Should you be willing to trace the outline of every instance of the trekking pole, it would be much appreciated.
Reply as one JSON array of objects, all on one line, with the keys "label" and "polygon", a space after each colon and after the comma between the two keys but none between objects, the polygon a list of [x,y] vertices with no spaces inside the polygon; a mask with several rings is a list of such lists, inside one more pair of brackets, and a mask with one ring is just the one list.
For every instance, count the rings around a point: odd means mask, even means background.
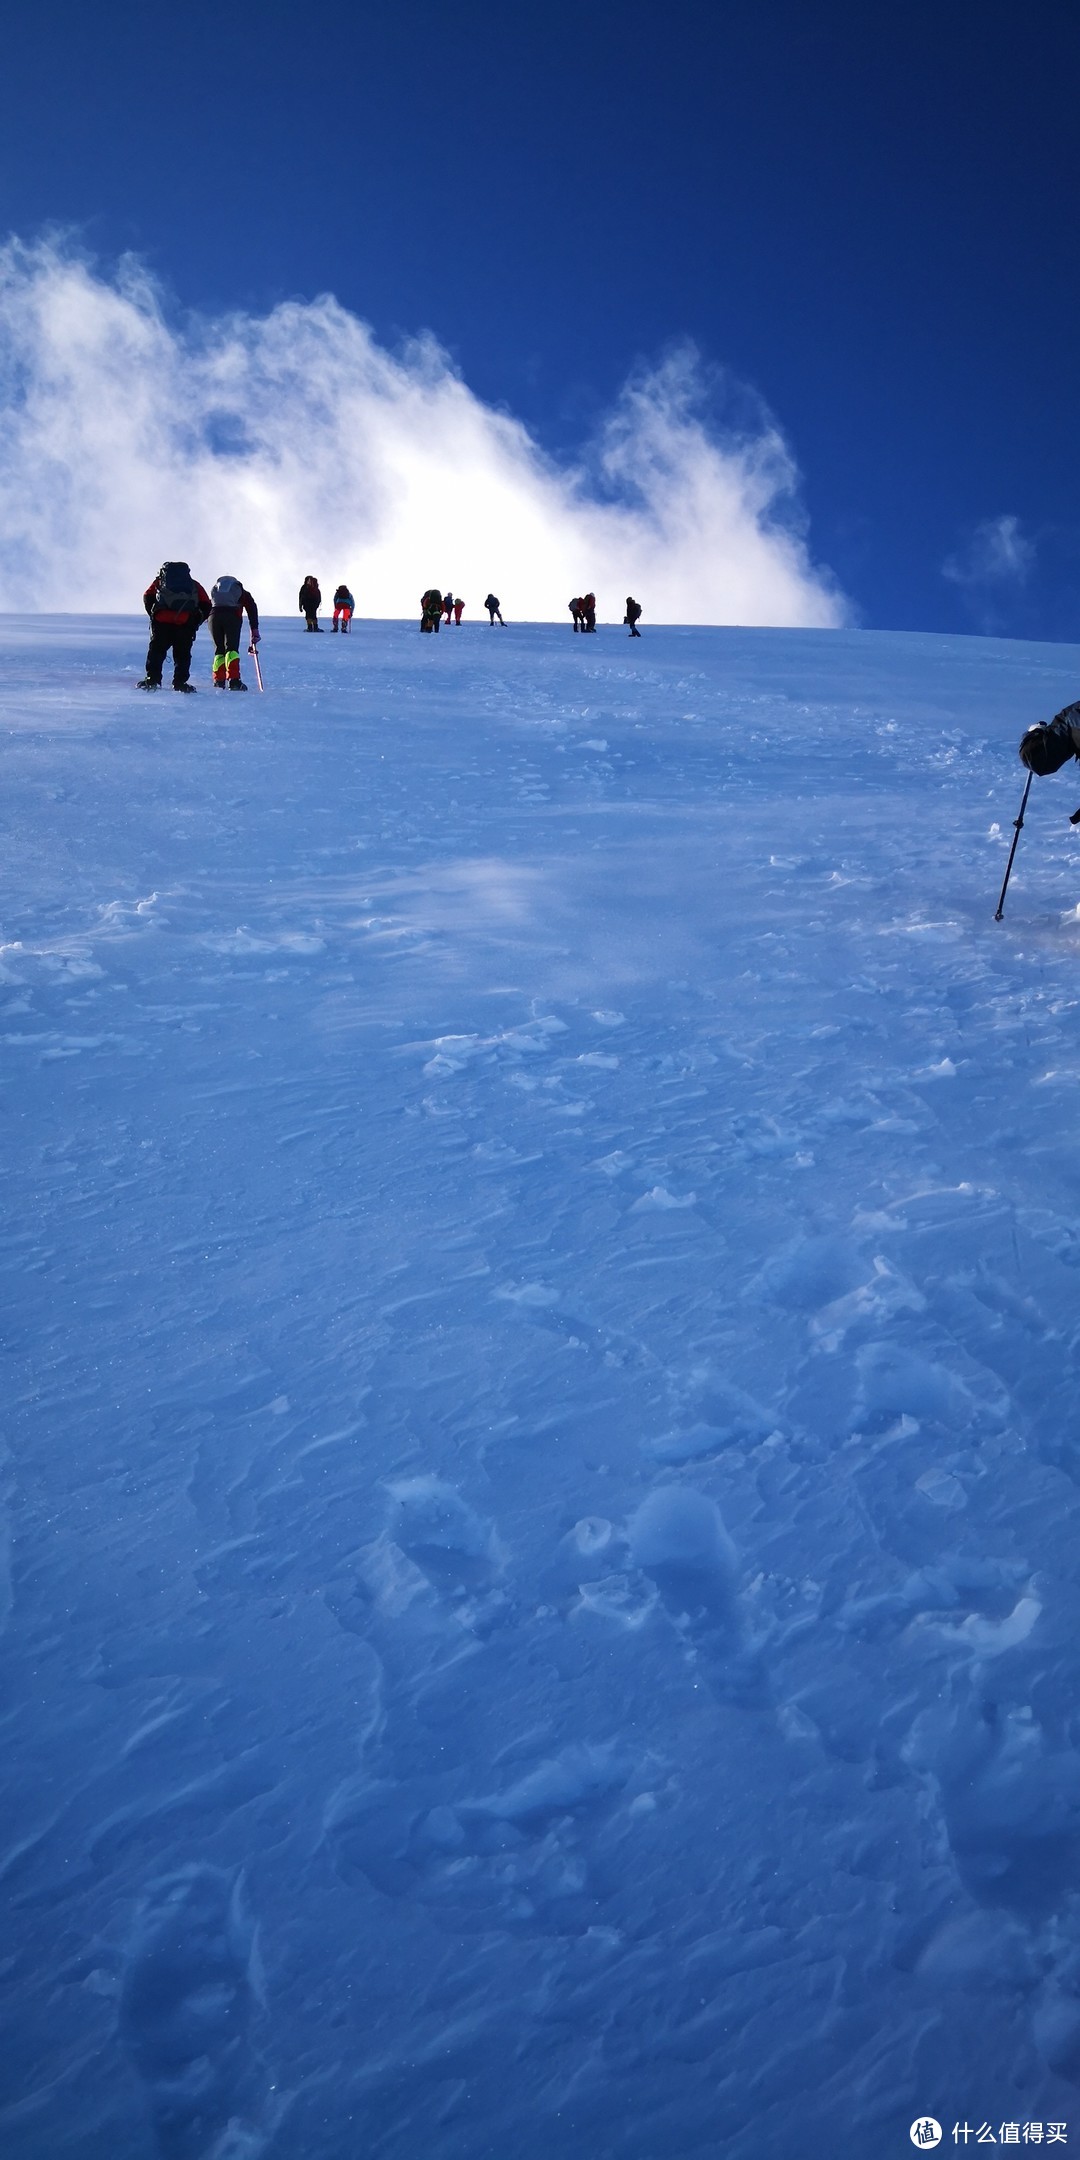
[{"label": "trekking pole", "polygon": [[999,922],[1002,918],[1005,898],[1020,834],[1024,823],[1024,814],[1034,773],[1029,771],[1028,777],[1018,815],[1014,822],[1014,835],[994,919]]},{"label": "trekking pole", "polygon": [[253,658],[258,685],[261,694],[264,690],[264,686],[259,658],[257,646],[253,641],[249,649]]}]

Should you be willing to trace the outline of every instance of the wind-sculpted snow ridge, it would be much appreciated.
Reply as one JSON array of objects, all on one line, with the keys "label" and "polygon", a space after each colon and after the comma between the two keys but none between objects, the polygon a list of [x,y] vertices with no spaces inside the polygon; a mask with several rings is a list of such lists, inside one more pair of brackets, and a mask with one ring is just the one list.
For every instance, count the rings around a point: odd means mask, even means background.
[{"label": "wind-sculpted snow ridge", "polygon": [[1067,777],[1035,786],[1002,925],[992,919],[1022,780],[1015,741],[1076,691],[1076,651],[934,638],[660,631],[637,643],[484,625],[437,641],[361,623],[347,642],[267,624],[263,699],[200,696],[138,699],[139,625],[0,629],[7,790],[0,940],[0,1060],[9,1133],[3,1239],[8,1410],[0,1485],[4,1945],[0,2144],[6,2160],[488,2160],[768,2160],[909,2151],[911,2122],[1080,2126],[1080,1661],[1076,1094],[1080,864]]}]

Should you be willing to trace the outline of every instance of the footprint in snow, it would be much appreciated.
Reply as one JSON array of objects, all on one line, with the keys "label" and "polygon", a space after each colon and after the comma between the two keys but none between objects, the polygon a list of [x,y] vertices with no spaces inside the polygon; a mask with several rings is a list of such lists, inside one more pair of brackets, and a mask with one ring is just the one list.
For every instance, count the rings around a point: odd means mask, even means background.
[{"label": "footprint in snow", "polygon": [[671,1430],[646,1442],[644,1452],[659,1463],[677,1464],[715,1455],[731,1447],[754,1447],[777,1432],[778,1422],[775,1416],[740,1387],[703,1366],[695,1370],[677,1389],[677,1421]]},{"label": "footprint in snow", "polygon": [[428,1474],[392,1482],[388,1488],[392,1507],[386,1531],[391,1539],[421,1571],[440,1598],[469,1608],[474,1615],[490,1606],[502,1573],[502,1557],[492,1524],[485,1522],[453,1486],[433,1474]]},{"label": "footprint in snow", "polygon": [[360,1778],[349,1782],[334,1795],[326,1813],[325,1830],[336,1868],[346,1881],[364,1881],[387,1897],[413,1900],[450,1933],[504,1932],[579,1935],[594,1925],[616,1885],[594,1845],[595,1836],[618,1804],[632,1767],[615,1748],[576,1744],[534,1763],[506,1788],[473,1797],[440,1798],[434,1781],[415,1781],[410,1785]]},{"label": "footprint in snow", "polygon": [[937,1362],[888,1342],[872,1342],[859,1350],[856,1360],[858,1382],[851,1420],[851,1431],[881,1433],[906,1417],[951,1433],[966,1431],[977,1409],[965,1384]]},{"label": "footprint in snow", "polygon": [[973,1689],[958,1675],[950,1698],[918,1721],[906,1751],[910,1762],[931,1776],[937,1789],[948,1840],[957,1871],[971,1897],[980,1905],[1007,1910],[1033,1921],[1045,1921],[1071,1892],[1080,1866],[1080,1752],[1055,1742],[1028,1708],[1009,1708]]},{"label": "footprint in snow", "polygon": [[750,1708],[761,1703],[767,1691],[758,1649],[745,1640],[737,1594],[738,1558],[715,1501],[692,1487],[672,1484],[655,1487],[637,1510],[626,1529],[630,1553],[636,1568],[654,1584],[661,1603],[719,1699]]},{"label": "footprint in snow", "polygon": [[270,2132],[266,2071],[254,2047],[251,2030],[258,2006],[255,1937],[238,1878],[206,1865],[190,1865],[152,1883],[139,1908],[124,1967],[119,2002],[120,2039],[126,2055],[146,2088],[158,2148],[165,2160],[250,2160],[263,2151]]},{"label": "footprint in snow", "polygon": [[393,1481],[387,1488],[389,1502],[385,1529],[355,1554],[325,1591],[327,1604],[344,1629],[367,1639],[379,1662],[383,1697],[379,1725],[394,1721],[392,1707],[410,1699],[423,1675],[463,1653],[493,1632],[509,1615],[509,1603],[503,1586],[504,1558],[495,1532],[449,1483],[431,1474]]},{"label": "footprint in snow", "polygon": [[818,1235],[796,1240],[770,1257],[749,1287],[752,1294],[760,1295],[785,1308],[812,1314],[857,1290],[866,1277],[867,1265],[851,1242],[833,1235]]}]

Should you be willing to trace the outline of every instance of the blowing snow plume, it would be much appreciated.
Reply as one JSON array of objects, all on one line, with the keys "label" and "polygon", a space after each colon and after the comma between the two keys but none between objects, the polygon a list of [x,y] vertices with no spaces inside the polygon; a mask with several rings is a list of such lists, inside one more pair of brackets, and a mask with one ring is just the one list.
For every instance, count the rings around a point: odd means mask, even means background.
[{"label": "blowing snow plume", "polygon": [[0,252],[0,609],[75,612],[130,611],[161,560],[184,557],[207,584],[224,570],[239,573],[270,612],[293,611],[300,577],[313,570],[326,586],[346,577],[364,615],[410,616],[425,585],[450,579],[475,611],[490,586],[516,620],[563,620],[571,592],[596,589],[602,614],[615,614],[628,590],[641,596],[650,620],[831,627],[846,619],[845,601],[807,552],[798,511],[796,467],[777,427],[759,406],[749,427],[717,431],[703,417],[705,383],[691,348],[631,379],[583,466],[566,469],[547,459],[522,425],[482,404],[455,373],[445,352],[426,335],[394,357],[333,297],[174,327],[146,270],[127,259],[111,281],[62,247],[9,242]]}]

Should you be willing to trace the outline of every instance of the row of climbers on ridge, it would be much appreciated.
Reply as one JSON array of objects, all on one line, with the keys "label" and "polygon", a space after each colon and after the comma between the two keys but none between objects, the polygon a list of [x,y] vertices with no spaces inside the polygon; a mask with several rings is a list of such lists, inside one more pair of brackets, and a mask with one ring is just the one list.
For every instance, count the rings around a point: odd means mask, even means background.
[{"label": "row of climbers on ridge", "polygon": [[[250,637],[249,651],[256,655],[259,642],[258,606],[239,577],[221,575],[208,595],[185,562],[166,562],[143,594],[143,604],[152,625],[145,674],[138,687],[148,690],[160,688],[165,659],[173,653],[173,688],[187,693],[193,689],[189,679],[194,639],[201,624],[209,618],[214,642],[213,685],[245,691],[240,669],[240,641],[244,612],[248,618]],[[465,602],[432,586],[421,597],[421,631],[437,632],[443,619],[460,624]],[[319,632],[318,613],[323,597],[316,577],[308,575],[299,589],[299,604],[308,632]],[[569,603],[574,631],[596,631],[596,596],[590,593]],[[348,633],[355,609],[354,596],[343,583],[334,592],[333,630]],[[628,595],[624,620],[633,636],[639,636],[640,605]],[[490,592],[484,602],[491,624],[503,622],[499,598]]]}]

